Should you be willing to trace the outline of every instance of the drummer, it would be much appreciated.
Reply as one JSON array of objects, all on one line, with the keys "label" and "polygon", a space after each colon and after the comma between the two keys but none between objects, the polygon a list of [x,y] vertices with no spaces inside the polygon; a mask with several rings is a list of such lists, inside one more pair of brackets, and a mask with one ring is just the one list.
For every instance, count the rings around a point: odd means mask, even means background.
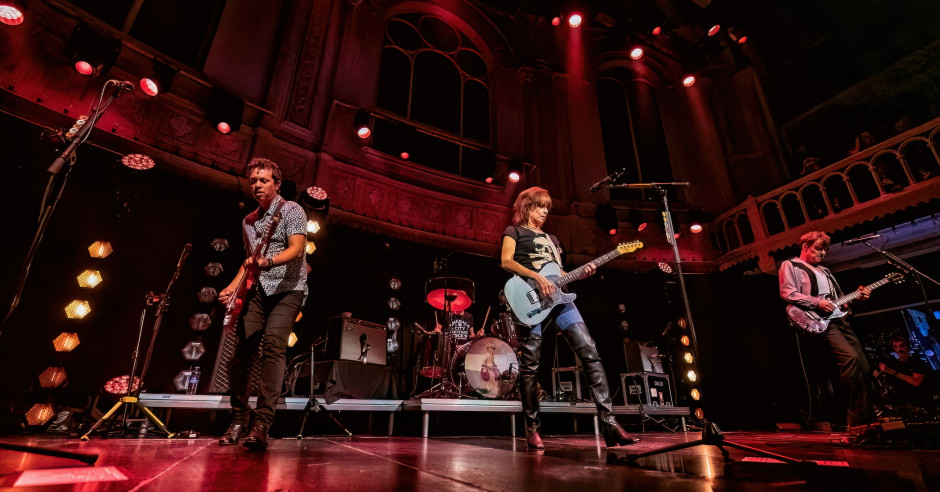
[{"label": "drummer", "polygon": [[[471,339],[484,334],[484,329],[482,326],[478,331],[474,331],[474,318],[472,314],[464,310],[451,311],[451,320],[447,332],[458,345],[465,343]],[[446,320],[446,312],[435,313],[435,331],[441,331],[442,327],[439,322]]]}]

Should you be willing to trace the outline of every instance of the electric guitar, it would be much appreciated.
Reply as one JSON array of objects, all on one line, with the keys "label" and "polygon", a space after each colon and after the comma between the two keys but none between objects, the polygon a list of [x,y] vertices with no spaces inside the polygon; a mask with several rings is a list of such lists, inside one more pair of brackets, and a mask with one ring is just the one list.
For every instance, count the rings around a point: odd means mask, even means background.
[{"label": "electric guitar", "polygon": [[[860,293],[857,289],[856,291],[833,300],[831,294],[819,297],[831,301],[836,307],[830,314],[820,310],[808,309],[792,304],[787,306],[786,311],[791,324],[811,334],[823,334],[829,329],[829,321],[844,317],[849,313],[841,307],[859,297]],[[889,283],[900,283],[905,278],[899,273],[890,273],[882,279],[865,287],[872,291]]]},{"label": "electric guitar", "polygon": [[245,297],[252,287],[257,278],[258,271],[257,262],[264,256],[273,234],[279,224],[280,216],[280,206],[284,203],[281,201],[277,207],[264,237],[256,246],[252,254],[254,261],[252,267],[244,269],[238,283],[234,293],[226,304],[226,309],[223,321],[223,333],[235,330],[238,318],[242,310]]},{"label": "electric guitar", "polygon": [[559,265],[553,262],[545,265],[538,273],[556,285],[556,289],[549,298],[544,298],[540,295],[537,282],[533,279],[524,279],[516,275],[508,280],[504,288],[505,297],[512,312],[521,323],[531,326],[541,323],[555,306],[572,302],[576,298],[576,294],[563,292],[561,288],[570,282],[583,278],[587,265],[600,266],[621,255],[635,251],[643,247],[643,243],[639,241],[618,244],[617,248],[601,256],[563,276]]}]

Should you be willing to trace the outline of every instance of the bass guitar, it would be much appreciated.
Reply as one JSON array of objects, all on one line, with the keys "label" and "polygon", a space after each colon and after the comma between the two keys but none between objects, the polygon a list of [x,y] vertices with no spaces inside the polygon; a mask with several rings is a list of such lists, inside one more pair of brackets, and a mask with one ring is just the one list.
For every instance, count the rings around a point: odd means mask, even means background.
[{"label": "bass guitar", "polygon": [[511,277],[505,285],[504,291],[507,302],[514,315],[521,323],[531,326],[541,323],[555,306],[572,302],[576,298],[576,294],[563,292],[560,288],[573,281],[585,276],[586,266],[591,265],[598,267],[621,255],[635,251],[643,247],[643,243],[639,241],[633,241],[619,244],[617,248],[601,256],[563,276],[559,265],[553,262],[545,265],[538,273],[555,284],[557,288],[548,298],[544,298],[540,295],[537,282],[533,279],[524,279],[518,276]]},{"label": "bass guitar", "polygon": [[264,257],[271,238],[279,223],[280,217],[279,210],[280,202],[278,208],[275,213],[263,239],[259,241],[252,253],[253,263],[252,267],[243,269],[241,277],[239,278],[237,286],[232,296],[226,304],[226,310],[223,322],[223,332],[234,331],[243,306],[244,299],[256,280],[258,272],[256,265],[259,260]]},{"label": "bass guitar", "polygon": [[[857,290],[834,300],[831,295],[820,296],[820,298],[828,300],[836,306],[832,313],[802,307],[795,305],[787,305],[786,312],[791,324],[811,334],[822,334],[829,330],[829,322],[834,319],[838,319],[846,316],[849,312],[843,309],[843,305],[855,300],[861,293]],[[905,278],[899,273],[890,273],[880,280],[865,287],[871,291],[889,283],[900,283]]]}]

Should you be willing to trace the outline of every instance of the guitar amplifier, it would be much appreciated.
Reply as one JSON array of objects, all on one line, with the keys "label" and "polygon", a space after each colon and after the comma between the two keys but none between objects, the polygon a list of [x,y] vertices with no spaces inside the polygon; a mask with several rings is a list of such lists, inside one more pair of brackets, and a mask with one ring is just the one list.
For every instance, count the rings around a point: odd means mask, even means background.
[{"label": "guitar amplifier", "polygon": [[620,374],[625,404],[641,404],[656,406],[673,406],[669,376],[661,373],[647,372],[634,372]]},{"label": "guitar amplifier", "polygon": [[337,316],[329,319],[326,346],[326,356],[328,360],[344,360],[384,366],[386,362],[387,344],[387,330],[385,326],[356,319]]},{"label": "guitar amplifier", "polygon": [[644,372],[663,373],[663,367],[660,355],[656,346],[652,344],[626,339],[623,340],[627,371],[634,372]]}]

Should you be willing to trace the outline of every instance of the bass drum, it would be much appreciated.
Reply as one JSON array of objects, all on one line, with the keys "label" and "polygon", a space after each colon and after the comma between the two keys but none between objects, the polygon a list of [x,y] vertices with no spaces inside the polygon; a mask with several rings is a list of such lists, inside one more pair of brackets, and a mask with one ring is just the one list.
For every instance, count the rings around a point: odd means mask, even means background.
[{"label": "bass drum", "polygon": [[454,380],[458,380],[462,374],[465,378],[470,388],[477,394],[485,398],[494,399],[504,398],[513,391],[517,381],[519,372],[519,363],[515,353],[508,343],[498,338],[491,336],[484,336],[475,339],[463,345],[457,349],[451,368]]}]

